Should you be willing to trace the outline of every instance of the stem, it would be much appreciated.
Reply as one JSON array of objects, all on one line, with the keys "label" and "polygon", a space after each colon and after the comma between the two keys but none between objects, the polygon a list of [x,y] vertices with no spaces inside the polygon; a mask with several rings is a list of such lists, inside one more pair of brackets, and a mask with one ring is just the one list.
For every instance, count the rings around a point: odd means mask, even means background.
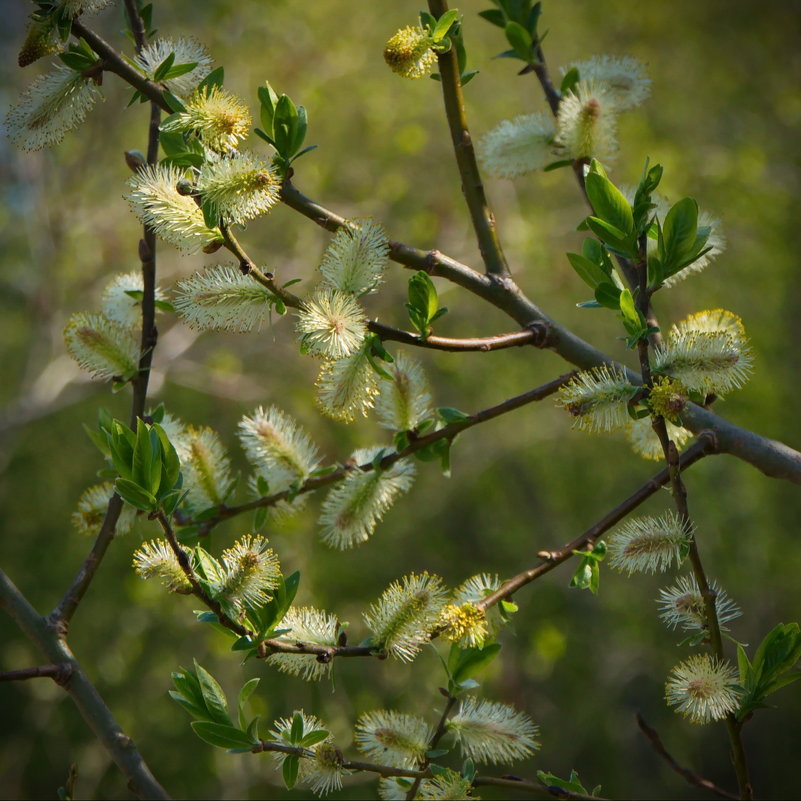
[{"label": "stem", "polygon": [[46,658],[71,670],[71,674],[63,686],[73,700],[82,716],[109,755],[126,778],[132,791],[141,799],[169,799],[168,795],[152,774],[130,737],[124,733],[68,646],[61,627],[40,616],[9,578],[0,569],[0,606],[9,614],[26,637],[37,646]]},{"label": "stem", "polygon": [[463,352],[476,351],[485,352],[532,344],[538,347],[545,347],[544,343],[547,339],[547,327],[543,324],[537,324],[526,330],[478,338],[450,338],[431,335],[424,340],[417,334],[405,331],[371,320],[368,324],[368,329],[377,334],[384,341],[397,341],[411,346],[453,352]]},{"label": "stem", "polygon": [[[574,373],[568,373],[533,389],[469,416],[463,421],[452,423],[438,430],[422,436],[412,435],[409,443],[405,448],[385,456],[380,463],[380,469],[387,470],[398,461],[409,456],[438,441],[445,439],[452,440],[462,431],[534,402],[539,401],[553,394],[573,377]],[[201,533],[206,533],[223,520],[263,507],[271,506],[288,497],[291,491],[286,490],[237,506],[230,507],[224,506],[219,508],[218,514],[206,521]],[[343,480],[353,469],[368,472],[374,469],[372,462],[354,467],[344,467],[326,475],[307,479],[293,495],[297,496]],[[186,520],[182,524],[190,524],[192,520]]]},{"label": "stem", "polygon": [[117,75],[147,98],[169,114],[171,110],[164,99],[162,87],[146,78],[136,69],[127,62],[114,48],[95,32],[85,26],[79,19],[75,19],[72,24],[71,33],[77,38],[84,38],[94,51],[101,57],[103,69]]},{"label": "stem", "polygon": [[[576,367],[587,369],[606,363],[621,369],[634,384],[642,380],[636,373],[608,356],[547,316],[527,297],[508,276],[495,276],[494,280],[436,250],[425,251],[397,242],[390,242],[390,259],[409,267],[442,277],[464,288],[502,310],[524,327],[541,321],[552,327],[548,347]],[[801,453],[781,442],[764,437],[735,425],[696,404],[689,404],[682,416],[682,425],[697,434],[708,429],[716,435],[719,453],[727,453],[752,465],[768,476],[801,484]],[[161,97],[161,89],[132,68],[99,36],[76,21],[73,25],[73,33],[85,37],[94,50],[113,62],[113,71],[166,111],[171,111]],[[345,219],[306,197],[286,181],[281,190],[281,200],[332,232],[346,223]]]},{"label": "stem", "polygon": [[[152,231],[145,225],[139,246],[143,283],[142,318],[139,371],[132,381],[133,393],[129,425],[135,430],[137,418],[143,417],[146,407],[148,386],[153,353],[157,340],[155,320],[156,238]],[[64,627],[65,634],[70,621],[93,579],[115,534],[115,527],[123,507],[122,499],[115,493],[110,500],[103,523],[91,550],[65,594],[50,616],[52,621]],[[141,79],[141,75],[119,56],[113,48],[76,20],[73,24],[73,31],[76,35],[83,36],[97,52],[107,58],[113,55],[115,61],[122,65],[127,76],[129,70]],[[158,160],[160,103],[152,102],[148,129],[147,164],[155,164]],[[125,0],[126,10],[136,42],[138,52],[146,43],[143,21],[138,13],[135,0]]]},{"label": "stem", "polygon": [[248,255],[244,250],[228,226],[221,222],[219,227],[226,248],[237,257],[242,274],[249,275],[266,287],[275,295],[283,301],[285,305],[294,308],[299,308],[302,302],[300,298],[292,293],[284,290],[274,283],[273,274],[263,272]]},{"label": "stem", "polygon": [[[669,472],[671,489],[675,507],[684,530],[691,533],[689,544],[689,558],[694,576],[704,603],[705,615],[711,650],[717,660],[723,662],[725,657],[716,606],[716,594],[710,586],[701,558],[688,508],[687,493],[681,474],[681,468],[675,443],[669,439],[665,419],[661,416],[653,416],[652,424],[661,444]],[[725,719],[741,799],[751,799],[753,795],[741,734],[741,726],[731,712]],[[640,256],[637,266],[639,284],[636,302],[639,311],[646,319],[649,313],[651,294],[647,287],[646,250],[645,235],[640,242]],[[654,385],[649,362],[649,342],[647,338],[640,338],[637,343],[641,369],[644,385],[649,389]]]},{"label": "stem", "polygon": [[[476,606],[482,609],[486,609],[510,597],[519,589],[549,572],[572,556],[574,551],[584,549],[594,544],[599,537],[669,482],[670,478],[668,470],[664,469],[640,486],[636,491],[584,532],[560,548],[552,551],[541,551],[538,555],[542,562],[531,569],[523,571],[504,583],[498,590],[479,601]],[[715,452],[712,434],[707,433],[700,436],[698,440],[685,450],[679,459],[684,470],[705,456]]]},{"label": "stem", "polygon": [[[622,371],[633,384],[643,383],[640,375],[588,343],[544,313],[524,294],[510,277],[492,279],[437,251],[424,251],[399,242],[390,242],[390,259],[414,270],[424,270],[431,275],[442,277],[480,297],[506,313],[521,326],[528,326],[539,321],[549,326],[547,347],[568,362],[581,369],[588,369],[606,363]],[[682,415],[682,425],[697,434],[706,431],[713,432],[717,442],[717,453],[727,453],[752,465],[768,476],[801,485],[801,453],[781,442],[764,437],[742,428],[695,404],[688,404]],[[345,219],[299,192],[290,182],[284,182],[281,195],[283,202],[330,232],[348,223]]]},{"label": "stem", "polygon": [[[427,750],[431,751],[435,749],[438,744],[447,731],[446,725],[447,719],[456,703],[457,698],[451,694],[447,694],[447,702],[440,717],[437,727],[429,743]],[[417,777],[406,795],[406,801],[414,801],[422,781],[422,777]],[[427,770],[430,763],[429,757],[426,757],[421,770]]]},{"label": "stem", "polygon": [[[502,276],[509,272],[497,232],[494,218],[487,201],[466,119],[457,54],[454,44],[446,53],[439,53],[438,59],[445,109],[464,195],[479,248],[487,273]],[[448,10],[447,0],[428,0],[429,10],[434,17],[439,18]]]},{"label": "stem", "polygon": [[646,723],[642,716],[638,712],[637,717],[638,725],[644,735],[656,752],[663,757],[672,769],[692,784],[707,790],[723,798],[736,800],[740,797],[733,794],[716,785],[711,781],[688,769],[681,766],[667,750],[657,732]]},{"label": "stem", "polygon": [[73,671],[72,666],[68,663],[58,663],[38,666],[24,669],[5,671],[0,672],[0,682],[15,681],[44,677],[51,678],[58,684],[62,686],[68,681]]},{"label": "stem", "polygon": [[156,519],[162,527],[168,542],[192,589],[192,593],[202,601],[216,616],[220,624],[240,636],[246,636],[253,635],[251,631],[230,618],[223,610],[220,604],[206,593],[202,587],[192,567],[190,559],[186,551],[180,546],[170,523],[162,511],[158,511],[156,515]]}]

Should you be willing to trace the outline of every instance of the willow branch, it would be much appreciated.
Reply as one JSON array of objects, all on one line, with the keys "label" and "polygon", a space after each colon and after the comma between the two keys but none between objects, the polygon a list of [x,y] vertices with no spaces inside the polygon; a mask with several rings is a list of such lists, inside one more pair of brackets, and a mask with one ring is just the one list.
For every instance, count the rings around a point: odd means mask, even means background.
[{"label": "willow branch", "polygon": [[[436,729],[428,745],[427,751],[433,751],[447,732],[447,720],[451,713],[457,701],[457,697],[441,690],[447,696],[447,702],[442,712]],[[406,795],[406,801],[414,801],[422,781],[422,777],[417,777]],[[426,770],[431,762],[427,755],[421,769]]]},{"label": "willow branch", "polygon": [[[676,445],[669,437],[664,417],[655,415],[652,419],[652,426],[660,441],[668,469],[672,495],[677,514],[685,531],[689,533],[689,559],[694,577],[703,601],[710,648],[718,661],[723,662],[725,658],[716,604],[717,593],[711,587],[702,561],[689,512],[686,488],[684,484]],[[731,750],[732,758],[741,798],[752,799],[753,793],[741,733],[741,727],[733,713],[729,713],[725,719]],[[643,318],[649,314],[651,293],[647,285],[646,250],[647,239],[644,233],[639,242],[639,256],[637,264],[638,290],[636,300],[637,307]],[[637,346],[644,385],[649,389],[653,386],[649,357],[649,342],[646,336],[637,341]]]},{"label": "willow branch", "polygon": [[154,518],[159,522],[170,546],[185,576],[191,587],[191,592],[214,613],[221,625],[240,636],[250,636],[253,632],[229,617],[224,611],[219,603],[205,592],[192,566],[190,557],[178,542],[171,524],[163,512],[159,511]]},{"label": "willow branch", "polygon": [[[547,347],[579,369],[588,369],[601,364],[609,364],[623,371],[632,383],[641,383],[641,378],[636,372],[619,363],[553,320],[526,297],[508,274],[487,276],[436,250],[424,251],[402,243],[390,241],[390,258],[405,266],[444,278],[480,297],[505,312],[523,328],[539,321],[550,326]],[[713,431],[719,444],[718,452],[730,454],[752,465],[768,476],[801,484],[801,453],[781,442],[764,437],[735,425],[699,406],[691,403],[682,415],[682,425],[697,434],[705,430]],[[77,21],[72,24],[75,35],[81,36],[114,67],[112,71],[166,111],[170,111],[157,85],[145,79],[99,36]],[[349,224],[347,220],[305,196],[286,179],[281,188],[281,201],[331,232]],[[274,291],[278,289],[274,284],[264,284]]]},{"label": "willow branch", "polygon": [[655,751],[665,760],[672,769],[690,783],[709,791],[720,797],[728,799],[737,799],[740,797],[719,787],[711,781],[688,769],[681,766],[667,750],[657,732],[647,724],[643,717],[638,713],[636,717],[639,728]]},{"label": "willow branch", "polygon": [[[477,602],[476,606],[486,609],[508,598],[519,589],[544,575],[574,555],[574,551],[585,549],[594,544],[600,536],[625,517],[670,481],[669,470],[664,469],[652,477],[627,498],[584,532],[560,548],[550,551],[541,551],[537,556],[543,561],[533,568],[523,571],[507,581],[496,591]],[[681,454],[680,463],[684,470],[705,456],[715,452],[714,439],[710,433],[705,433]]]},{"label": "willow branch", "polygon": [[[157,330],[155,324],[156,244],[156,236],[146,225],[138,245],[143,280],[142,317],[139,370],[132,381],[133,393],[129,425],[135,429],[137,418],[144,416],[153,353],[157,340]],[[122,501],[115,492],[109,502],[103,522],[91,550],[60,602],[51,614],[51,619],[66,629],[79,604],[89,587],[114,537],[116,525],[123,507]],[[110,53],[125,69],[125,74],[132,72],[142,80],[141,75],[118,55],[113,48],[76,20],[73,24],[73,33],[84,37],[98,54],[108,58]],[[164,104],[158,89],[159,100],[152,101],[148,129],[147,164],[155,164],[158,160],[160,109]],[[144,26],[133,1],[126,0],[126,8],[136,40],[137,50],[141,50],[145,43]]]},{"label": "willow branch", "polygon": [[[624,372],[633,384],[643,383],[639,373],[618,362],[551,318],[527,297],[510,277],[489,277],[437,251],[423,251],[398,242],[390,242],[390,258],[406,267],[425,270],[431,275],[441,277],[468,290],[501,310],[524,328],[540,321],[548,326],[547,348],[580,369],[588,369],[603,364],[609,364]],[[801,484],[801,453],[781,442],[764,437],[734,424],[698,405],[689,404],[682,414],[682,425],[697,434],[707,430],[713,432],[718,444],[717,453],[726,453],[747,462],[768,476]],[[284,182],[281,196],[284,203],[328,230],[333,231],[348,223],[345,219],[305,196],[290,183]]]},{"label": "willow branch", "polygon": [[[410,443],[401,450],[390,453],[382,458],[378,464],[381,470],[386,470],[399,461],[441,440],[452,440],[461,432],[531,403],[539,401],[553,394],[573,377],[574,373],[568,373],[538,387],[471,415],[467,415],[464,420],[452,423],[436,431],[423,435],[417,435],[408,431]],[[217,514],[205,521],[200,533],[207,533],[221,521],[259,508],[272,506],[290,497],[310,492],[343,480],[353,469],[368,472],[376,468],[372,462],[363,465],[342,467],[326,475],[309,478],[296,490],[288,490],[262,497],[238,506],[221,506]],[[183,524],[193,524],[191,518]]]},{"label": "willow branch", "polygon": [[369,330],[377,334],[383,341],[395,341],[416,347],[453,352],[467,352],[474,351],[485,352],[529,345],[543,346],[539,344],[547,338],[547,328],[541,324],[525,330],[485,337],[473,338],[450,338],[431,335],[424,339],[417,334],[395,328],[372,320],[368,325]]},{"label": "willow branch", "polygon": [[[600,797],[582,795],[558,788],[547,787],[541,783],[524,780],[477,775],[473,781],[473,786],[495,786],[532,794],[584,801],[598,801]],[[435,778],[433,772],[428,768],[421,770],[415,770],[361,761],[343,759],[340,766],[346,771],[374,773],[385,778],[397,777],[419,780]],[[305,758],[313,758],[313,751],[299,746],[294,746],[262,740],[252,747],[251,753],[256,754],[268,752],[280,753]]]},{"label": "willow branch", "polygon": [[166,792],[154,777],[132,740],[121,728],[67,645],[60,627],[41,617],[4,572],[0,569],[0,605],[11,617],[26,637],[37,646],[44,656],[53,663],[70,667],[71,674],[63,686],[74,702],[80,713],[101,744],[126,778],[132,791],[141,799],[170,799]]},{"label": "willow branch", "polygon": [[[468,208],[481,255],[488,274],[504,275],[509,272],[497,232],[494,216],[488,205],[476,159],[474,147],[467,123],[456,48],[452,46],[447,53],[438,53],[438,63],[441,80],[445,110],[462,185],[463,194]],[[448,10],[447,0],[429,0],[428,4],[431,14],[438,19]]]},{"label": "willow branch", "polygon": [[95,32],[76,19],[72,24],[72,34],[79,38],[83,38],[102,59],[102,68],[106,71],[116,74],[153,103],[157,104],[161,110],[172,113],[163,96],[163,88],[157,84],[151,81],[124,59],[114,48]]},{"label": "willow branch", "polygon": [[70,677],[73,671],[72,666],[68,663],[60,663],[58,664],[51,664],[16,670],[4,671],[0,672],[0,682],[27,680],[34,678],[40,678],[44,677],[53,679],[58,684],[63,686]]}]

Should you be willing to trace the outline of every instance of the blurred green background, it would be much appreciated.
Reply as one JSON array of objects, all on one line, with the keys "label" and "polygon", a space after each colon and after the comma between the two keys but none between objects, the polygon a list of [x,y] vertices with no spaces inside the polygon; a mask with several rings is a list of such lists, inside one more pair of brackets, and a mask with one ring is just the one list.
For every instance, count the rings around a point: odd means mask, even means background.
[{"label": "blurred green background", "polygon": [[[718,407],[731,420],[799,448],[797,325],[801,311],[798,265],[800,19],[796,4],[689,0],[657,4],[564,0],[544,4],[545,52],[555,76],[562,64],[598,53],[633,55],[649,64],[653,98],[620,119],[621,151],[612,173],[618,183],[635,183],[646,155],[665,166],[664,192],[674,199],[690,194],[723,222],[729,249],[707,272],[658,297],[658,313],[665,323],[702,308],[724,307],[742,315],[756,355],[753,381]],[[129,397],[87,380],[65,354],[60,333],[70,313],[99,308],[99,294],[111,275],[137,268],[138,224],[121,197],[128,174],[122,151],[145,148],[146,108],[122,112],[130,92],[109,74],[103,88],[107,100],[55,150],[23,155],[0,138],[3,244],[0,253],[0,563],[43,614],[59,599],[91,545],[70,527],[69,516],[101,464],[80,423],[93,423],[100,405],[127,419]],[[256,87],[265,79],[307,107],[315,152],[298,162],[297,187],[346,216],[371,216],[385,224],[393,238],[479,265],[450,150],[437,83],[397,79],[381,63],[382,44],[397,28],[414,21],[418,7],[408,3],[172,0],[156,4],[155,24],[163,35],[195,35],[226,68],[226,85],[256,105]],[[268,534],[286,569],[304,573],[298,600],[335,611],[361,637],[361,613],[389,582],[413,569],[437,572],[452,586],[481,570],[509,576],[534,563],[536,551],[561,544],[594,522],[655,471],[617,438],[581,435],[548,401],[489,423],[457,441],[452,479],[421,463],[417,484],[364,546],[344,554],[325,549],[315,535],[316,498],[301,517]],[[480,692],[527,710],[541,726],[542,751],[515,773],[579,771],[588,788],[600,783],[607,797],[694,798],[698,793],[669,770],[639,736],[633,715],[640,710],[681,762],[734,790],[723,726],[689,726],[661,700],[666,672],[689,652],[656,619],[655,596],[668,577],[625,577],[604,569],[599,597],[567,588],[570,570],[563,567],[518,594],[521,611]],[[346,659],[336,665],[335,684],[308,685],[251,662],[242,667],[224,639],[193,621],[193,603],[133,576],[130,554],[155,528],[141,520],[135,532],[116,541],[74,620],[70,642],[121,724],[131,734],[158,778],[175,798],[284,798],[270,758],[218,753],[192,735],[186,715],[166,696],[170,671],[197,658],[233,694],[248,676],[263,677],[253,704],[266,723],[299,707],[320,714],[346,748],[356,715],[382,705],[434,717],[443,673],[430,648],[412,665]],[[195,334],[174,319],[162,319],[152,396],[189,422],[214,426],[229,444],[239,470],[247,469],[233,436],[238,418],[262,403],[289,409],[312,433],[330,459],[343,459],[353,448],[387,440],[372,420],[342,427],[319,416],[312,400],[316,363],[299,356],[289,320],[257,335]],[[798,487],[766,478],[746,464],[722,456],[705,460],[687,474],[690,503],[707,569],[746,611],[731,627],[737,639],[755,644],[775,623],[799,619],[797,536],[801,504]],[[587,294],[563,256],[582,240],[574,228],[585,212],[570,173],[559,171],[487,186],[517,282],[550,314],[628,363],[613,315],[575,309]],[[124,782],[62,691],[46,680],[0,685],[0,798],[51,798],[77,762],[77,797],[129,798]],[[485,354],[420,353],[439,404],[475,411],[551,378],[566,369],[551,353],[517,349]],[[461,2],[470,64],[482,71],[466,89],[467,109],[475,136],[506,118],[546,108],[534,77],[516,77],[515,62],[490,58],[505,47],[500,32],[475,16],[488,2]],[[744,731],[754,783],[761,798],[797,798],[801,694],[795,684],[774,697],[781,707],[762,712]],[[311,277],[329,235],[282,206],[241,235],[246,248],[283,280]],[[510,321],[461,290],[439,283],[448,314],[437,327],[442,335],[473,336],[511,330]],[[7,107],[43,67],[14,68],[29,4],[6,3],[2,42],[2,103]],[[393,264],[384,291],[370,301],[370,314],[406,327],[402,305],[408,273]],[[4,615],[0,620],[0,670],[39,664],[41,658]],[[160,283],[165,286],[215,260],[201,255],[185,258],[165,244],[159,252]],[[119,47],[121,20],[118,8],[90,21]],[[215,532],[209,548],[221,550],[252,523],[242,518]],[[338,797],[374,797],[375,782],[356,775]],[[657,514],[670,504],[661,493],[641,510]]]}]

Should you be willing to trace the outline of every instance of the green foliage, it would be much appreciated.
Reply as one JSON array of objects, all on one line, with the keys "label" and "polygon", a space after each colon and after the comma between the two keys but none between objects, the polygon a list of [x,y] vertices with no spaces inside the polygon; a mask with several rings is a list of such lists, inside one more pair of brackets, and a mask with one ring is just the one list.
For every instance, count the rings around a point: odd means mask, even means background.
[{"label": "green foliage", "polygon": [[296,159],[315,148],[316,146],[303,147],[308,127],[307,113],[304,106],[298,106],[285,94],[278,95],[267,81],[264,86],[259,87],[258,94],[260,105],[260,117],[262,129],[255,129],[255,133],[275,148],[276,152],[275,164],[285,173]]},{"label": "green foliage", "polygon": [[502,647],[500,643],[487,643],[482,648],[474,647],[460,647],[453,643],[450,649],[446,665],[446,670],[448,674],[448,693],[452,696],[457,696],[480,685],[472,678],[492,662],[498,654]]},{"label": "green foliage", "polygon": [[252,679],[244,684],[238,695],[238,726],[231,721],[225,693],[217,680],[195,660],[193,670],[180,669],[172,674],[172,680],[176,689],[169,691],[169,696],[194,718],[191,724],[191,728],[199,738],[213,746],[235,751],[248,751],[259,742],[258,729],[258,716],[252,719],[246,724],[244,705],[258,684],[259,679]]},{"label": "green foliage", "polygon": [[600,563],[604,560],[607,550],[606,542],[598,541],[591,551],[573,551],[574,554],[581,557],[581,561],[569,583],[569,587],[580,589],[588,589],[595,595],[599,593],[600,571]]},{"label": "green foliage", "polygon": [[493,25],[502,28],[511,49],[498,54],[497,58],[514,58],[531,65],[536,62],[536,48],[545,36],[539,36],[537,28],[542,9],[541,3],[537,2],[532,6],[531,0],[493,0],[497,8],[480,11],[479,15]]},{"label": "green foliage", "polygon": [[597,786],[589,793],[579,778],[578,772],[572,769],[568,779],[562,779],[551,773],[539,770],[537,774],[538,779],[548,788],[553,788],[557,791],[552,794],[558,797],[558,790],[565,790],[571,793],[581,794],[583,796],[597,796],[601,791],[601,785]]},{"label": "green foliage", "polygon": [[768,695],[801,678],[801,670],[795,668],[801,656],[801,629],[797,623],[784,624],[780,623],[766,635],[754,654],[753,660],[749,661],[743,646],[738,644],[738,660],[740,680],[744,693],[737,715],[739,720],[744,720],[757,709],[767,707],[765,700]]},{"label": "green foliage", "polygon": [[447,308],[439,307],[437,291],[429,276],[423,271],[419,271],[410,278],[408,284],[408,300],[406,306],[411,322],[418,331],[421,338],[426,339],[431,333],[431,324],[447,312]]},{"label": "green foliage", "polygon": [[157,424],[148,424],[139,419],[135,433],[119,420],[112,421],[109,429],[102,428],[101,432],[106,441],[105,448],[118,475],[115,486],[120,496],[137,509],[151,512],[161,509],[170,515],[181,500],[181,484],[180,463],[176,452],[163,429]]}]

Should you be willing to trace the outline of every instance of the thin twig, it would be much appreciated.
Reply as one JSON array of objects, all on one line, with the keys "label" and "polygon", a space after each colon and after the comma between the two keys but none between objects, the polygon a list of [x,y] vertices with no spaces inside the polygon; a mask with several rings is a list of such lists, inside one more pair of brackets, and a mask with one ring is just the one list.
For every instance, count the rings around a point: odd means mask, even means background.
[{"label": "thin twig", "polygon": [[368,324],[369,330],[375,333],[384,341],[395,341],[416,347],[453,352],[467,352],[474,351],[485,352],[529,345],[543,348],[547,337],[547,325],[539,324],[528,329],[486,337],[468,338],[450,338],[431,335],[424,339],[417,334],[399,329],[371,320]]},{"label": "thin twig", "polygon": [[[221,625],[240,636],[253,637],[253,632],[226,614],[220,603],[204,590],[193,568],[189,555],[180,545],[171,524],[164,513],[159,511],[155,515],[179,564],[191,587],[191,592],[214,614]],[[273,653],[303,654],[314,655],[322,662],[329,662],[335,657],[352,657],[381,656],[376,649],[368,646],[335,646],[319,645],[300,641],[290,642],[274,639],[258,642],[259,656],[263,658]]]},{"label": "thin twig", "polygon": [[[399,242],[390,242],[390,258],[404,266],[444,278],[464,288],[505,312],[522,327],[544,321],[549,327],[547,347],[578,368],[587,369],[603,364],[611,365],[624,372],[630,382],[638,384],[643,382],[639,373],[618,362],[548,316],[531,301],[509,277],[494,280],[437,251],[423,251]],[[682,424],[697,435],[706,430],[713,432],[717,441],[717,453],[727,453],[752,465],[768,476],[801,484],[801,453],[781,442],[764,437],[734,424],[697,404],[688,404],[682,414]],[[348,223],[345,219],[304,195],[286,181],[282,189],[281,199],[289,206],[328,230],[333,231]]]},{"label": "thin twig", "polygon": [[705,778],[691,770],[681,766],[667,750],[657,732],[649,726],[639,712],[636,717],[638,725],[643,734],[657,753],[662,756],[672,769],[690,783],[707,790],[723,798],[738,800],[739,796],[729,792],[718,786],[710,780]]},{"label": "thin twig", "polygon": [[[440,690],[448,700],[442,712],[436,728],[429,742],[427,751],[431,751],[435,750],[440,741],[447,732],[447,720],[451,713],[457,701],[457,697],[444,690]],[[423,778],[418,776],[406,794],[406,801],[414,801]],[[425,760],[420,770],[427,770],[431,760],[426,756]]]},{"label": "thin twig", "polygon": [[[548,787],[541,783],[521,779],[478,775],[473,779],[473,786],[495,786],[531,794],[584,801],[604,801],[599,797],[579,794],[557,788]],[[393,777],[414,779],[418,781],[434,778],[434,773],[428,768],[416,770],[361,761],[342,759],[341,768],[346,771],[374,773],[385,778]],[[300,746],[294,746],[262,740],[250,749],[253,754],[275,752],[309,759],[313,758],[313,751]]]},{"label": "thin twig", "polygon": [[79,19],[75,19],[72,24],[72,34],[77,38],[83,38],[101,58],[103,69],[116,74],[144,96],[168,113],[172,112],[163,97],[163,88],[157,84],[149,80],[130,64],[108,43],[94,31],[84,25]]},{"label": "thin twig", "polygon": [[[688,507],[687,491],[682,478],[682,469],[675,443],[669,439],[665,418],[661,416],[652,416],[652,426],[660,441],[669,473],[673,501],[683,529],[689,533],[689,559],[694,577],[703,601],[710,648],[717,660],[724,661],[725,657],[716,603],[717,593],[712,589],[703,565]],[[732,712],[724,718],[730,743],[732,758],[741,798],[752,799],[753,793],[741,733],[741,725]],[[644,319],[649,315],[651,291],[647,283],[646,251],[647,240],[644,233],[640,239],[637,266],[638,290],[635,305]],[[649,391],[653,385],[649,356],[649,342],[647,335],[637,340],[637,346],[643,382]]]},{"label": "thin twig", "polygon": [[[509,272],[497,232],[494,216],[488,204],[477,162],[471,136],[468,128],[463,99],[459,66],[455,47],[451,47],[448,52],[437,54],[445,109],[464,196],[469,212],[481,255],[488,274],[502,276]],[[448,10],[447,0],[429,0],[428,4],[431,14],[438,19]]]},{"label": "thin twig", "polygon": [[[130,417],[130,426],[135,429],[137,419],[144,415],[147,401],[147,393],[153,353],[157,340],[155,321],[156,235],[145,225],[139,247],[143,280],[142,317],[139,371],[132,381],[133,393]],[[124,504],[115,492],[109,502],[103,522],[90,552],[84,561],[70,586],[51,615],[51,619],[66,630],[78,606],[89,587],[114,537],[116,525]],[[155,164],[158,160],[160,104],[152,101],[148,129],[147,164]],[[126,0],[126,9],[136,41],[138,51],[146,44],[143,23],[133,0]],[[107,44],[97,37],[97,41],[89,42],[98,53],[97,44],[102,43],[126,69],[142,77]],[[73,24],[73,30],[79,35],[93,37],[92,33],[76,20]]]},{"label": "thin twig", "polygon": [[[530,300],[508,276],[491,278],[436,250],[424,251],[402,243],[390,241],[390,258],[405,266],[442,277],[464,288],[502,310],[522,326],[526,327],[536,322],[544,322],[552,327],[548,347],[579,369],[588,369],[603,364],[609,364],[622,370],[633,383],[641,383],[640,376],[551,319]],[[713,431],[718,441],[718,453],[727,453],[752,465],[768,476],[801,484],[801,453],[781,442],[767,438],[740,427],[695,404],[689,404],[682,415],[682,425],[697,434],[705,430]],[[170,110],[161,96],[161,89],[150,81],[142,81],[142,76],[132,68],[102,38],[76,21],[73,26],[74,35],[84,36],[96,51],[113,61],[115,73],[140,91],[164,110]],[[347,223],[345,219],[298,192],[289,181],[284,181],[281,192],[281,201],[333,232]]]},{"label": "thin twig", "polygon": [[[599,537],[655,493],[670,480],[669,472],[665,469],[652,477],[627,498],[584,532],[560,548],[549,551],[541,551],[538,555],[542,562],[534,567],[518,574],[507,581],[496,591],[477,602],[476,606],[485,609],[509,597],[520,588],[537,579],[571,557],[575,551],[585,549],[595,543]],[[703,434],[681,454],[681,465],[685,469],[707,455],[714,452],[714,438],[708,434]]]},{"label": "thin twig", "polygon": [[[471,415],[467,415],[464,420],[452,423],[436,431],[420,436],[410,432],[410,442],[404,449],[387,454],[379,463],[380,469],[387,470],[398,461],[411,455],[441,440],[452,440],[460,433],[474,426],[495,418],[533,402],[539,401],[551,395],[572,378],[575,373],[571,372],[526,392]],[[296,490],[287,490],[257,499],[238,506],[221,506],[216,515],[207,519],[203,525],[200,533],[205,534],[220,522],[235,516],[264,507],[272,506],[289,497],[310,492],[342,480],[353,470],[368,472],[376,468],[372,462],[363,465],[343,467],[323,476],[309,478]],[[187,525],[192,523],[192,519],[181,522]]]},{"label": "thin twig", "polygon": [[73,673],[73,668],[71,664],[67,663],[60,663],[37,666],[18,670],[0,671],[0,682],[18,681],[44,677],[53,679],[56,683],[63,686]]}]

